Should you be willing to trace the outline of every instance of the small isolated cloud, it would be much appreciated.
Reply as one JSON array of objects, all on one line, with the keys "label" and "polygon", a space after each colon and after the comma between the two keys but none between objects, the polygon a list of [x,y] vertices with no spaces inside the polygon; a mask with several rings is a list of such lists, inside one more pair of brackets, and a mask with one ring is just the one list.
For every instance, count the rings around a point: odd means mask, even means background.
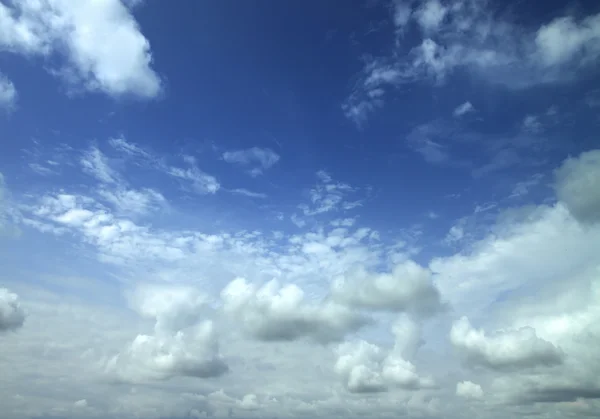
[{"label": "small isolated cloud", "polygon": [[556,180],[555,187],[558,199],[565,203],[565,204],[574,217],[583,222],[600,222],[600,150],[592,150],[594,151],[585,152],[575,158],[568,158],[555,173]]},{"label": "small isolated cloud", "polygon": [[463,398],[470,399],[482,399],[484,394],[482,389],[480,385],[469,381],[463,381],[457,383],[456,388],[456,395]]},{"label": "small isolated cloud", "polygon": [[257,339],[265,341],[289,341],[305,338],[322,343],[341,340],[348,334],[356,331],[371,322],[366,318],[345,306],[329,301],[314,303],[306,301],[304,293],[299,287],[293,284],[280,286],[277,281],[273,280],[262,286],[253,285],[242,278],[237,278],[227,285],[221,293],[225,311],[233,315],[247,333]]},{"label": "small isolated cloud", "polygon": [[[140,31],[139,26],[130,11],[118,0],[106,0],[108,1],[75,3],[64,1],[43,2],[29,1],[10,2],[8,6],[0,2],[0,19],[3,34],[0,38],[0,48],[6,51],[22,55],[48,57],[55,53],[63,57],[57,69],[52,67],[51,72],[58,75],[74,88],[102,92],[112,96],[133,95],[145,98],[157,97],[161,89],[161,80],[151,67],[152,57],[149,42]],[[101,48],[100,45],[111,45],[111,48]]]},{"label": "small isolated cloud", "polygon": [[475,111],[475,109],[471,103],[467,101],[467,102],[464,103],[455,108],[453,112],[454,117],[460,117],[468,113],[476,112]]},{"label": "small isolated cloud", "polygon": [[468,362],[474,365],[480,365],[497,370],[517,368],[529,368],[539,366],[553,366],[561,364],[564,360],[564,353],[551,343],[537,336],[535,329],[527,327],[511,330],[500,330],[489,336],[482,330],[473,329],[467,317],[463,317],[453,324],[450,335],[452,344],[464,354]]},{"label": "small isolated cloud", "polygon": [[[16,104],[17,98],[17,93],[16,89],[13,84],[7,77],[0,73],[0,109],[12,110]],[[0,3],[0,9],[2,6]]]},{"label": "small isolated cloud", "polygon": [[247,168],[252,176],[256,176],[260,175],[278,162],[280,158],[280,156],[269,148],[263,148],[253,147],[245,150],[229,151],[225,152],[222,156],[224,161],[234,164],[238,164]]},{"label": "small isolated cloud", "polygon": [[22,327],[25,321],[25,313],[20,303],[18,295],[9,291],[7,288],[0,288],[0,332],[14,331]]},{"label": "small isolated cloud", "polygon": [[412,261],[407,261],[398,265],[389,273],[374,273],[363,270],[354,271],[336,279],[332,285],[332,297],[341,303],[359,308],[395,312],[408,312],[424,316],[428,316],[442,309],[442,305],[439,292],[433,284],[431,271],[418,265]]}]

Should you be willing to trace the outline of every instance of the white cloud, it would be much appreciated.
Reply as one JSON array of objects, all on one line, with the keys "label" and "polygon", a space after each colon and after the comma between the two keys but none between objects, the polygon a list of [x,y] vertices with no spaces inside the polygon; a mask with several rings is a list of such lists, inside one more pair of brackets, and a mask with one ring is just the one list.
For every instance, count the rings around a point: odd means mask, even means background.
[{"label": "white cloud", "polygon": [[600,15],[589,16],[578,22],[571,16],[556,18],[551,22],[542,26],[537,32],[535,39],[538,56],[546,67],[557,66],[567,64],[571,61],[579,59],[582,64],[587,64],[587,62],[592,62],[600,57],[600,48],[598,45],[600,41]]},{"label": "white cloud", "polygon": [[357,189],[345,183],[335,181],[326,171],[321,170],[316,173],[319,182],[309,191],[310,204],[302,204],[299,207],[306,216],[311,216],[326,213],[331,211],[350,210],[362,205],[362,200],[350,201],[347,197],[351,194],[356,193]]},{"label": "white cloud", "polygon": [[464,103],[455,108],[453,114],[455,117],[459,117],[464,115],[475,111],[475,109],[471,103],[467,101],[467,102]]},{"label": "white cloud", "polygon": [[238,188],[236,189],[230,190],[230,192],[239,195],[246,196],[252,198],[256,198],[263,199],[267,197],[267,195],[263,193],[254,192],[243,188]]},{"label": "white cloud", "polygon": [[422,4],[420,8],[416,10],[415,17],[422,30],[427,33],[437,30],[442,22],[448,10],[439,0],[428,0]]},{"label": "white cloud", "polygon": [[376,273],[359,270],[351,272],[337,278],[332,285],[332,295],[335,300],[348,305],[375,310],[385,310],[393,312],[399,312],[404,311],[426,316],[430,315],[442,309],[439,293],[432,281],[431,272],[412,261],[406,261],[394,267],[391,273]]},{"label": "white cloud", "polygon": [[55,73],[66,79],[71,85],[93,91],[100,91],[112,96],[119,96],[127,94],[148,98],[158,95],[161,89],[160,79],[151,67],[152,58],[149,42],[140,31],[139,26],[127,8],[118,0],[110,0],[99,2],[87,2],[75,4],[67,0],[54,0],[46,2],[28,0],[12,3],[12,7],[0,4],[0,44],[4,49],[19,54],[48,56],[52,53],[64,54],[64,61]]},{"label": "white cloud", "polygon": [[155,190],[147,188],[139,190],[128,189],[122,188],[118,189],[112,188],[102,188],[97,193],[104,199],[111,204],[120,212],[128,214],[139,214],[143,215],[166,204],[166,200],[163,195]]},{"label": "white cloud", "polygon": [[524,131],[535,134],[541,132],[543,128],[543,126],[538,117],[534,115],[527,115],[524,119],[522,124],[523,128]]},{"label": "white cloud", "polygon": [[111,167],[107,158],[97,147],[92,147],[84,153],[80,161],[84,171],[94,177],[101,182],[111,184],[117,183],[119,179],[117,172]]},{"label": "white cloud", "polygon": [[399,388],[409,390],[416,390],[423,387],[431,387],[435,383],[428,377],[420,377],[414,365],[406,359],[407,355],[414,356],[420,339],[420,330],[407,318],[402,318],[394,325],[395,345],[391,350],[386,350],[374,344],[361,340],[354,342],[345,342],[336,349],[337,359],[334,369],[343,380],[345,387],[352,393],[370,393],[386,391],[392,388]]},{"label": "white cloud", "polygon": [[266,170],[270,168],[278,162],[280,158],[280,156],[269,148],[263,148],[253,147],[245,150],[227,151],[222,156],[224,161],[241,165],[249,168],[249,173],[253,176],[257,176],[261,174]]},{"label": "white cloud", "polygon": [[593,150],[582,154],[576,158],[568,158],[556,172],[556,190],[558,198],[563,201],[574,217],[583,222],[595,222],[600,221],[600,150]]},{"label": "white cloud", "polygon": [[227,285],[221,293],[225,311],[233,314],[234,318],[239,321],[246,332],[258,339],[268,341],[290,341],[306,337],[312,340],[323,343],[342,340],[346,335],[356,331],[370,322],[367,318],[341,305],[328,301],[313,303],[306,301],[304,293],[299,287],[293,284],[281,286],[274,280],[259,287],[249,283],[244,278],[237,278]]},{"label": "white cloud", "polygon": [[154,335],[140,334],[121,352],[107,362],[106,368],[109,373],[115,374],[122,380],[135,382],[147,380],[167,379],[177,376],[186,376],[202,378],[219,376],[229,370],[219,353],[219,347],[213,321],[201,319],[202,309],[207,303],[206,297],[189,287],[164,286],[139,286],[130,299],[133,308],[142,316],[155,320]]},{"label": "white cloud", "polygon": [[525,327],[513,330],[500,330],[489,336],[482,330],[473,328],[466,316],[462,318],[453,324],[450,335],[452,344],[465,354],[467,361],[475,365],[482,365],[492,369],[525,368],[540,366],[552,366],[560,364],[564,361],[564,353],[551,343],[538,337],[534,329],[530,327]]},{"label": "white cloud", "polygon": [[600,14],[588,16],[579,21],[569,16],[557,18],[537,28],[526,27],[493,12],[493,7],[488,0],[461,0],[447,5],[437,0],[429,0],[425,2],[412,2],[413,11],[406,10],[410,2],[400,2],[399,17],[394,16],[398,30],[407,26],[412,19],[422,29],[422,38],[415,44],[406,39],[396,37],[396,49],[388,57],[375,57],[367,61],[363,70],[363,76],[357,83],[342,107],[346,116],[360,126],[366,121],[368,115],[384,105],[384,96],[390,88],[398,87],[414,81],[429,80],[437,84],[445,83],[450,75],[459,71],[465,72],[480,80],[517,89],[539,84],[573,81],[580,72],[592,70],[600,57]]},{"label": "white cloud", "polygon": [[[16,103],[18,95],[13,83],[5,76],[0,72],[0,108],[3,108],[9,110],[13,109]],[[1,10],[2,5],[0,5],[0,14]],[[1,14],[0,16],[0,23],[1,21]]]},{"label": "white cloud", "polygon": [[456,395],[463,398],[472,399],[479,399],[483,398],[484,393],[480,385],[469,381],[463,381],[457,383],[456,388]]},{"label": "white cloud", "polygon": [[7,288],[0,288],[0,332],[13,331],[22,327],[25,321],[25,313],[20,303],[18,295],[9,291]]}]

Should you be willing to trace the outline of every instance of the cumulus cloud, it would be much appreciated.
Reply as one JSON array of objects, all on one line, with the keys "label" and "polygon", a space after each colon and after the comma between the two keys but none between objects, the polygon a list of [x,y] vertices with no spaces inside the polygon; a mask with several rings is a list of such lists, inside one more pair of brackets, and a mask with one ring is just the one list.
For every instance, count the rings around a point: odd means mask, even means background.
[{"label": "cumulus cloud", "polygon": [[456,388],[456,395],[463,398],[470,399],[479,399],[483,398],[484,393],[480,385],[469,381],[463,381],[457,383]]},{"label": "cumulus cloud", "polygon": [[332,295],[335,300],[347,305],[374,310],[382,310],[394,312],[404,311],[424,316],[428,316],[442,309],[443,306],[439,292],[433,283],[430,270],[421,266],[410,260],[395,266],[390,273],[376,273],[363,270],[356,270],[336,279],[332,285]]},{"label": "cumulus cloud", "polygon": [[126,381],[137,382],[147,380],[163,380],[178,376],[184,376],[201,378],[216,377],[228,371],[228,367],[219,353],[219,345],[212,320],[201,320],[203,306],[207,303],[205,297],[192,288],[167,286],[142,286],[135,291],[130,300],[133,308],[143,316],[155,320],[154,335],[140,334],[122,351],[109,360],[106,366],[107,371]]},{"label": "cumulus cloud", "polygon": [[18,295],[9,291],[7,288],[0,288],[0,332],[14,331],[22,327],[25,321],[25,313],[20,303]]},{"label": "cumulus cloud", "polygon": [[306,338],[322,343],[342,340],[348,334],[354,332],[369,323],[368,319],[344,306],[330,301],[316,303],[306,302],[304,293],[298,286],[291,284],[280,286],[277,281],[273,280],[259,287],[248,282],[243,278],[237,278],[227,285],[221,293],[225,311],[234,315],[246,332],[258,339],[268,341],[289,341],[302,338]]},{"label": "cumulus cloud", "polygon": [[529,368],[539,366],[544,366],[548,367],[561,364],[564,360],[564,354],[561,349],[537,336],[535,329],[528,327],[512,330],[500,330],[489,336],[482,330],[473,328],[466,316],[462,318],[453,324],[450,334],[451,343],[466,356],[467,361],[475,365],[482,365],[492,369]]},{"label": "cumulus cloud", "polygon": [[399,388],[407,390],[414,390],[433,386],[432,378],[419,376],[415,365],[406,358],[414,356],[420,342],[420,328],[406,317],[402,317],[394,324],[392,331],[395,337],[395,344],[391,350],[387,350],[377,345],[361,340],[354,342],[344,342],[336,348],[337,359],[334,369],[341,378],[348,391],[355,393],[364,393],[381,392],[393,388]]},{"label": "cumulus cloud", "polygon": [[230,151],[225,152],[222,156],[224,161],[231,163],[238,164],[249,168],[249,173],[253,176],[257,176],[261,174],[266,170],[270,168],[278,162],[280,158],[280,156],[272,150],[268,148],[263,148],[253,147],[251,148],[242,150]]},{"label": "cumulus cloud", "polygon": [[55,0],[44,2],[28,0],[0,4],[0,48],[21,55],[49,57],[52,53],[63,55],[63,61],[58,69],[52,71],[68,82],[72,86],[92,91],[100,91],[112,96],[119,96],[129,94],[145,98],[157,97],[161,89],[161,82],[159,77],[151,67],[152,58],[149,42],[140,31],[139,26],[127,8],[118,0],[95,2],[73,3],[67,0]]},{"label": "cumulus cloud", "polygon": [[556,181],[555,187],[558,199],[565,203],[566,206],[576,219],[583,222],[596,222],[600,221],[600,150],[595,150],[586,152],[575,158],[569,158],[555,171]]}]

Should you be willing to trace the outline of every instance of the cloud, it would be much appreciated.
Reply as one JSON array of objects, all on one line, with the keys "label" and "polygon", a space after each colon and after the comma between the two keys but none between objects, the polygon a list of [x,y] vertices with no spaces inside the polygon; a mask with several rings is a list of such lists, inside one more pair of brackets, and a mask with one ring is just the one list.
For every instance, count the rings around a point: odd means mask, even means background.
[{"label": "cloud", "polygon": [[166,205],[166,200],[163,195],[155,190],[147,188],[139,190],[121,188],[117,189],[111,188],[105,188],[98,191],[99,195],[108,202],[112,204],[119,212],[127,214],[140,215],[144,215],[150,212]]},{"label": "cloud", "polygon": [[91,147],[88,151],[84,152],[80,162],[85,172],[94,177],[101,182],[109,184],[114,184],[119,181],[119,177],[116,171],[111,167],[107,158],[97,147]]},{"label": "cloud", "polygon": [[202,378],[215,377],[224,374],[228,370],[227,366],[217,353],[218,349],[213,332],[213,327],[210,321],[200,324],[193,332],[187,333],[180,331],[171,336],[138,335],[126,349],[108,361],[106,366],[107,372],[114,374],[122,380],[130,382],[142,382],[148,380],[164,380],[179,376]]},{"label": "cloud", "polygon": [[336,372],[343,380],[345,386],[351,393],[373,393],[386,391],[392,388],[399,388],[407,390],[416,390],[420,388],[433,386],[433,381],[427,377],[420,377],[417,372],[416,367],[409,361],[405,359],[407,354],[414,355],[418,346],[414,344],[420,340],[420,331],[416,325],[412,324],[408,318],[402,318],[394,326],[395,344],[393,348],[387,351],[377,345],[361,340],[354,342],[344,342],[336,348],[337,360],[334,368]]},{"label": "cloud", "polygon": [[317,303],[311,303],[305,300],[304,292],[297,286],[293,284],[281,286],[274,280],[260,287],[249,283],[244,278],[237,278],[227,285],[221,293],[225,311],[232,314],[241,324],[245,331],[255,338],[266,341],[289,341],[302,338],[306,338],[322,343],[342,340],[346,335],[356,331],[370,322],[367,318],[341,305],[328,301]]},{"label": "cloud", "polygon": [[25,321],[25,313],[20,303],[18,295],[9,291],[7,288],[0,288],[0,332],[13,331],[22,327]]},{"label": "cloud", "polygon": [[230,190],[230,192],[239,195],[246,196],[252,198],[257,198],[262,199],[267,198],[267,195],[263,193],[254,192],[243,188],[238,188],[236,189]]},{"label": "cloud", "polygon": [[537,366],[552,366],[561,364],[564,360],[564,353],[552,344],[538,337],[534,329],[529,327],[525,327],[515,330],[506,330],[498,331],[488,337],[483,330],[474,329],[466,317],[462,318],[453,324],[450,335],[452,344],[464,353],[468,361],[474,365],[481,365],[494,369],[519,368],[529,368]]},{"label": "cloud", "polygon": [[[41,3],[31,0],[10,3],[12,7],[0,4],[0,20],[3,31],[0,43],[3,49],[19,54],[49,57],[53,52],[63,56],[64,61],[58,69],[53,71],[68,82],[72,86],[91,91],[99,91],[112,96],[133,95],[144,98],[156,97],[161,89],[161,80],[151,67],[152,59],[149,42],[140,31],[139,26],[127,8],[118,0],[88,3],[77,5],[65,0],[57,0]],[[112,44],[111,48],[101,47]]]},{"label": "cloud", "polygon": [[15,107],[18,95],[13,83],[5,76],[0,72],[0,108],[4,108],[6,110],[11,110]]},{"label": "cloud", "polygon": [[484,393],[480,385],[474,383],[470,381],[463,381],[457,383],[456,388],[456,395],[463,398],[470,399],[479,399],[483,398]]},{"label": "cloud", "polygon": [[586,152],[575,158],[568,158],[555,173],[556,181],[555,185],[557,196],[567,207],[574,217],[583,222],[600,222],[600,150],[595,150]]},{"label": "cloud", "polygon": [[435,84],[445,84],[453,74],[461,72],[494,85],[502,85],[512,89],[520,89],[540,84],[570,82],[581,73],[592,69],[600,57],[600,49],[597,41],[600,37],[600,15],[587,16],[579,21],[570,16],[557,18],[536,28],[528,28],[495,12],[492,3],[486,0],[461,0],[447,6],[438,0],[429,0],[421,3],[414,3],[412,12],[406,10],[410,6],[408,2],[394,2],[402,18],[394,18],[398,25],[395,33],[403,33],[413,21],[419,28],[421,36],[414,43],[412,38],[396,37],[393,52],[388,56],[372,58],[366,61],[361,77],[342,106],[347,117],[362,125],[371,113],[384,105],[384,98],[389,90],[417,81],[429,81]]},{"label": "cloud", "polygon": [[128,141],[122,137],[110,139],[109,143],[114,149],[124,154],[130,159],[138,164],[142,164],[181,181],[189,182],[192,191],[199,194],[213,194],[219,191],[221,185],[216,177],[205,172],[196,166],[195,162],[188,162],[188,167],[181,167],[173,166],[167,163],[165,158],[159,157],[137,145]]},{"label": "cloud", "polygon": [[245,150],[227,151],[222,156],[224,161],[228,163],[238,164],[249,168],[249,173],[253,176],[257,176],[263,174],[264,171],[269,169],[279,161],[280,156],[269,148],[263,148],[253,147]]},{"label": "cloud", "polygon": [[350,272],[336,279],[332,285],[332,295],[335,300],[347,305],[374,310],[382,310],[394,312],[408,312],[424,316],[428,316],[441,310],[442,306],[440,294],[432,282],[431,272],[412,261],[406,261],[394,267],[391,273],[374,273],[361,270]]},{"label": "cloud", "polygon": [[139,286],[130,299],[133,307],[141,316],[155,320],[154,335],[140,334],[121,352],[106,363],[106,371],[125,381],[137,382],[147,380],[162,380],[180,376],[206,378],[220,376],[229,370],[219,352],[219,345],[212,321],[201,319],[202,308],[207,304],[207,299],[192,288],[161,285],[163,286]]},{"label": "cloud", "polygon": [[475,112],[475,109],[471,103],[467,101],[454,109],[453,114],[456,117],[460,117],[468,113]]},{"label": "cloud", "polygon": [[307,217],[325,213],[332,211],[347,210],[353,209],[362,205],[362,200],[351,201],[347,199],[348,195],[355,193],[357,189],[345,183],[335,181],[326,171],[321,170],[316,173],[319,182],[309,191],[310,204],[301,204],[299,207]]}]

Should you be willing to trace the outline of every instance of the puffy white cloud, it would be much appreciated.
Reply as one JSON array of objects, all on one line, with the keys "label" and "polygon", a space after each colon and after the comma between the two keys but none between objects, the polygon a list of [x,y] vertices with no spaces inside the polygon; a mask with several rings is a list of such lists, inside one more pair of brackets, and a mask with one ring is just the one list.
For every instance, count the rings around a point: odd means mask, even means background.
[{"label": "puffy white cloud", "polygon": [[[0,108],[11,110],[15,106],[17,99],[17,91],[13,83],[7,77],[0,73]],[[0,8],[2,7],[0,4]]]},{"label": "puffy white cloud", "polygon": [[575,158],[569,158],[555,171],[556,181],[556,190],[557,196],[567,207],[574,217],[583,222],[595,222],[600,221],[600,150],[595,150],[586,152]]},{"label": "puffy white cloud", "polygon": [[209,320],[202,320],[203,308],[207,302],[205,296],[190,287],[162,286],[139,286],[130,298],[131,306],[143,316],[155,320],[154,335],[140,334],[121,352],[107,362],[106,369],[123,380],[135,382],[151,379],[167,379],[177,376],[186,376],[204,378],[220,376],[229,370],[219,352],[219,346],[213,322]]},{"label": "puffy white cloud", "polygon": [[13,331],[22,327],[25,321],[25,312],[20,303],[18,295],[5,288],[0,288],[0,332]]},{"label": "puffy white cloud", "polygon": [[106,368],[109,373],[114,374],[122,380],[132,382],[141,382],[149,380],[161,380],[181,376],[204,378],[215,377],[223,374],[228,371],[228,367],[218,353],[218,345],[211,321],[204,321],[197,326],[184,332],[180,330],[173,335],[164,334],[152,335],[139,335],[121,352],[107,362]]},{"label": "puffy white cloud", "polygon": [[344,306],[330,301],[316,303],[306,302],[304,293],[298,286],[291,284],[280,286],[277,281],[273,280],[259,287],[249,283],[243,278],[237,278],[228,284],[221,293],[225,311],[231,313],[241,324],[245,331],[255,338],[267,341],[287,341],[306,338],[323,343],[341,340],[348,334],[357,330],[369,323],[368,319]]},{"label": "puffy white cloud", "polygon": [[539,366],[552,366],[560,364],[564,361],[564,352],[551,343],[538,337],[534,329],[530,327],[525,327],[513,330],[500,330],[489,336],[484,331],[473,328],[466,316],[462,318],[453,324],[450,334],[450,338],[453,345],[463,352],[469,362],[475,365],[481,365],[494,369],[527,368]]},{"label": "puffy white cloud", "polygon": [[88,90],[104,92],[112,96],[130,94],[147,98],[157,96],[161,89],[160,79],[151,67],[152,57],[148,40],[142,34],[137,23],[127,8],[118,0],[95,2],[74,3],[67,0],[54,0],[42,2],[27,0],[12,3],[11,7],[4,4],[0,5],[0,45],[5,49],[19,54],[48,56],[51,52],[63,54],[65,61],[57,72],[74,86],[81,86]]},{"label": "puffy white cloud", "polygon": [[347,390],[354,393],[361,393],[382,392],[392,388],[399,388],[409,390],[414,390],[433,386],[433,380],[428,377],[420,377],[414,364],[407,360],[413,357],[420,343],[421,333],[419,327],[406,317],[401,317],[393,326],[392,331],[395,337],[395,343],[392,349],[386,350],[377,345],[361,340],[354,342],[344,342],[336,348],[337,360],[334,368],[336,372],[342,379]]},{"label": "puffy white cloud", "polygon": [[457,383],[456,388],[456,394],[457,396],[469,399],[479,399],[483,398],[484,393],[480,385],[469,381],[463,381]]},{"label": "puffy white cloud", "polygon": [[432,280],[432,275],[430,270],[421,266],[409,260],[395,266],[390,273],[375,273],[360,269],[346,274],[337,278],[332,285],[332,295],[335,300],[347,305],[374,310],[383,310],[395,312],[404,311],[424,316],[429,316],[443,308],[440,295]]},{"label": "puffy white cloud", "polygon": [[238,164],[244,166],[249,167],[249,173],[253,176],[257,176],[261,174],[266,170],[270,168],[278,162],[280,158],[280,156],[272,150],[268,148],[263,148],[253,147],[248,149],[224,152],[222,156],[225,162]]}]

